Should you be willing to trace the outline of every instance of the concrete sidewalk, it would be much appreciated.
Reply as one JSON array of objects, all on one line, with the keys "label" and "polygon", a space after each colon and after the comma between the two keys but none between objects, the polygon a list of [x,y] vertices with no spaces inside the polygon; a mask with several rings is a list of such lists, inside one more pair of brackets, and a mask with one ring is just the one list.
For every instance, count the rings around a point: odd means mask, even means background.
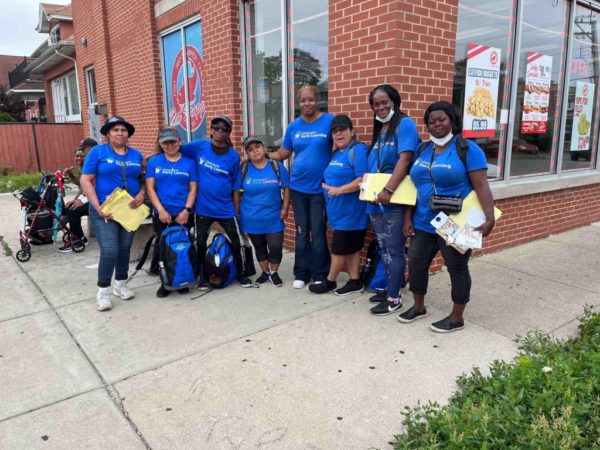
[{"label": "concrete sidewalk", "polygon": [[[455,378],[475,366],[485,367],[494,359],[510,359],[517,350],[512,338],[535,328],[561,336],[574,333],[585,304],[600,305],[600,226],[593,225],[471,261],[473,289],[465,330],[447,335],[431,333],[429,323],[446,315],[450,308],[448,275],[444,272],[430,277],[429,318],[407,325],[397,323],[396,314],[380,318],[369,315],[368,296],[311,295],[291,288],[293,254],[286,254],[281,271],[286,284],[281,290],[269,285],[253,290],[234,286],[193,299],[199,292],[156,299],[157,279],[139,273],[132,283],[137,298],[127,302],[114,298],[112,311],[100,313],[95,310],[95,282],[98,247],[94,239],[82,254],[59,254],[52,245],[33,248],[31,261],[20,265],[10,256],[0,256],[0,297],[4,306],[0,311],[0,448],[21,449],[137,448],[168,449],[388,449],[388,441],[400,430],[403,407],[430,400],[445,402],[456,388]],[[0,233],[14,252],[18,247],[18,201],[0,194]],[[410,293],[403,292],[406,309],[412,302]]]}]

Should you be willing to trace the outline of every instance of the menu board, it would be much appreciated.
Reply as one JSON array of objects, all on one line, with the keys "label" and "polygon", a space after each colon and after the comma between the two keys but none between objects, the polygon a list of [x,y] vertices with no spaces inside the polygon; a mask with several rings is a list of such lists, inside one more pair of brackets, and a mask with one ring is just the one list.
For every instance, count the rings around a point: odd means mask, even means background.
[{"label": "menu board", "polygon": [[463,130],[463,136],[467,138],[490,137],[495,136],[500,68],[501,49],[478,44],[469,44],[467,48],[467,59],[465,89],[465,102],[463,114],[464,121]]},{"label": "menu board", "polygon": [[593,111],[593,103],[596,84],[578,81],[576,85],[576,89],[574,107],[574,112],[572,125],[571,142],[570,151],[584,151],[590,149],[590,139],[591,123]]},{"label": "menu board", "polygon": [[540,53],[528,52],[527,57],[526,76],[524,90],[523,110],[520,134],[541,134],[546,133],[547,129],[549,101],[552,71],[552,57]]}]

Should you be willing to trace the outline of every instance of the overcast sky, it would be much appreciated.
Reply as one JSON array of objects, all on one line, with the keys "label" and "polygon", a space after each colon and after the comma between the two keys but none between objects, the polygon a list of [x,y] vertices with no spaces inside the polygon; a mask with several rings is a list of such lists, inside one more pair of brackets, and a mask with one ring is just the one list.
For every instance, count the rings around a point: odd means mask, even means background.
[{"label": "overcast sky", "polygon": [[[0,37],[0,54],[22,56],[29,56],[43,41],[49,35],[36,32],[35,29],[39,21],[39,0],[0,0],[0,30],[2,30]],[[69,0],[45,0],[44,3],[65,5],[72,2]]]}]

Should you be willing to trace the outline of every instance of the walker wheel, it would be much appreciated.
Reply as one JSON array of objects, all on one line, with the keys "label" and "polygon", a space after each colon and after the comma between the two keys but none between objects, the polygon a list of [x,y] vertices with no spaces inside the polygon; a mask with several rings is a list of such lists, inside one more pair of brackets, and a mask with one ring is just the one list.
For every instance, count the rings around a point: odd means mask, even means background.
[{"label": "walker wheel", "polygon": [[16,254],[16,259],[21,262],[27,262],[31,257],[31,252],[29,251],[23,250],[19,250]]},{"label": "walker wheel", "polygon": [[85,249],[85,245],[81,240],[77,240],[72,243],[72,249],[74,253],[80,253],[84,251]]}]

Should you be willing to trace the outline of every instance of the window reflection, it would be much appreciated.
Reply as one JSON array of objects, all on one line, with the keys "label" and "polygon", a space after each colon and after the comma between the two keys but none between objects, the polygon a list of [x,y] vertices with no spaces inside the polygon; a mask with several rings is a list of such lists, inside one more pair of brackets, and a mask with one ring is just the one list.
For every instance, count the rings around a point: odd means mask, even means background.
[{"label": "window reflection", "polygon": [[570,80],[568,88],[568,101],[562,165],[562,170],[585,169],[595,166],[596,155],[591,152],[597,140],[598,128],[598,91],[600,35],[598,30],[600,13],[578,4],[575,14],[571,60],[567,67],[570,72]]},{"label": "window reflection", "polygon": [[517,176],[550,173],[555,171],[555,160],[558,148],[560,121],[564,59],[565,59],[568,18],[568,0],[532,0],[524,3],[522,20],[521,45],[519,52],[519,70],[510,172],[511,176]]}]

